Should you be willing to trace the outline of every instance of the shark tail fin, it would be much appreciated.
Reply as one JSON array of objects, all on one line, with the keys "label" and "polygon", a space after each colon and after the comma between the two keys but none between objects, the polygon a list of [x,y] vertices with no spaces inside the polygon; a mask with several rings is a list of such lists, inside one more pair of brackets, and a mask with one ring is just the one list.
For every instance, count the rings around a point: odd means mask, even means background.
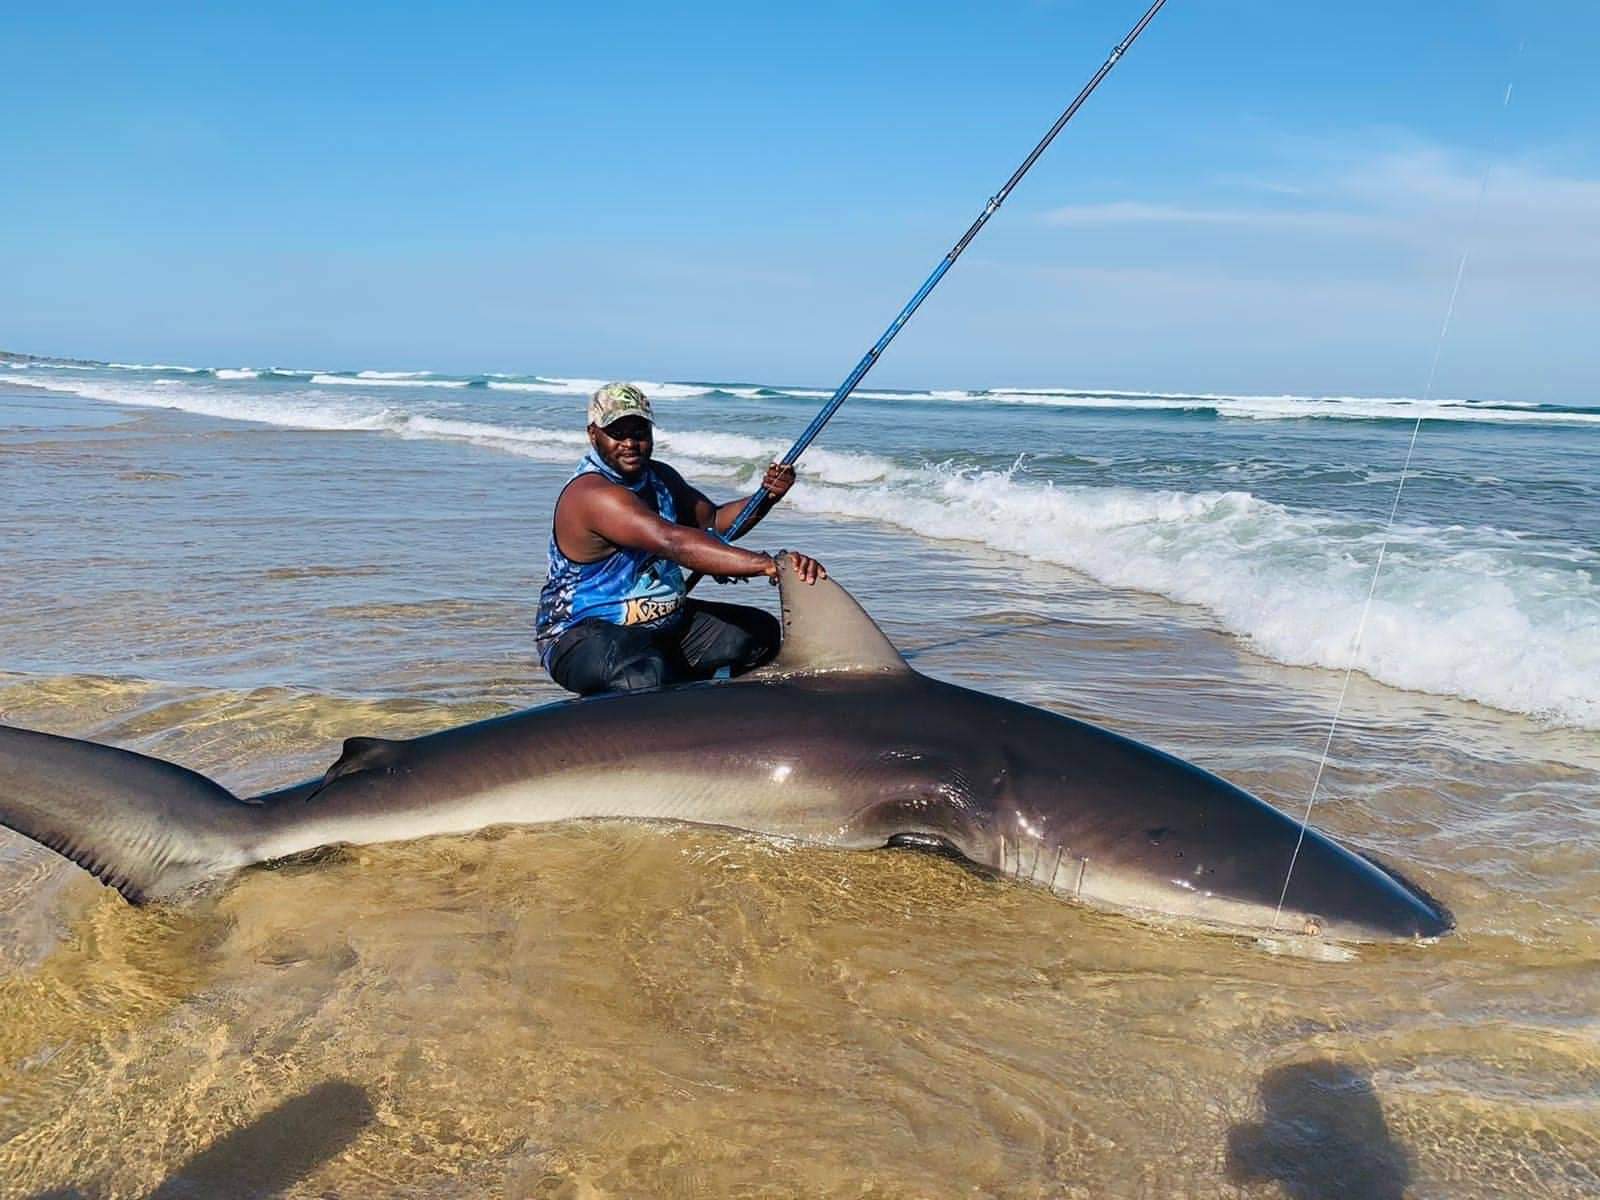
[{"label": "shark tail fin", "polygon": [[163,760],[92,742],[0,725],[0,824],[75,861],[135,904],[169,896],[196,882],[249,861],[245,846],[261,812],[204,776]]}]

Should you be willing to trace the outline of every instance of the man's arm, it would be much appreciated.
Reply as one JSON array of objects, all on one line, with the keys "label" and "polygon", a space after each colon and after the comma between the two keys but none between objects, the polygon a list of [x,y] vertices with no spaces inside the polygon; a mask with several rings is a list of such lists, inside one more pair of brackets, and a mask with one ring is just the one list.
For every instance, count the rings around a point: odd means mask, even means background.
[{"label": "man's arm", "polygon": [[581,479],[572,486],[561,507],[574,506],[572,512],[558,514],[561,526],[579,526],[613,546],[650,552],[704,574],[741,578],[762,575],[776,579],[777,567],[771,555],[744,550],[728,544],[699,528],[664,521],[630,491],[597,480],[592,485]]}]

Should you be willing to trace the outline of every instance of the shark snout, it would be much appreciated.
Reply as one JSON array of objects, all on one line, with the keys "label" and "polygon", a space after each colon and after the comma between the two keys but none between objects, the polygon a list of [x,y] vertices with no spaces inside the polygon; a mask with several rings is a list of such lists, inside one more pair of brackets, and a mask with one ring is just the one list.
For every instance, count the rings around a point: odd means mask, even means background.
[{"label": "shark snout", "polygon": [[1389,869],[1343,847],[1314,829],[1305,829],[1253,797],[1247,810],[1233,809],[1230,820],[1218,821],[1211,805],[1148,822],[1128,821],[1111,814],[1100,824],[1052,820],[1050,811],[1005,814],[990,832],[983,860],[1001,875],[1038,886],[1062,898],[1094,907],[1160,919],[1177,917],[1220,928],[1355,941],[1405,941],[1438,937],[1453,928],[1452,915],[1424,892]]},{"label": "shark snout", "polygon": [[1355,940],[1406,940],[1435,938],[1451,931],[1456,923],[1450,911],[1420,888],[1391,869],[1346,848],[1314,830],[1308,830],[1290,869],[1286,868],[1276,922],[1281,928]]}]

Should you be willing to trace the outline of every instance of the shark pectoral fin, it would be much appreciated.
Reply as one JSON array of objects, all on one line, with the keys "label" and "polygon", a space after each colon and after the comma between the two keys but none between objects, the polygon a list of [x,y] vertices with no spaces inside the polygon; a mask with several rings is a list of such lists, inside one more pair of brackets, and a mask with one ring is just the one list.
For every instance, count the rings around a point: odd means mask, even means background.
[{"label": "shark pectoral fin", "polygon": [[959,860],[965,862],[971,862],[949,839],[939,835],[919,832],[903,832],[890,835],[886,840],[885,847],[891,849],[903,849]]},{"label": "shark pectoral fin", "polygon": [[826,672],[910,672],[910,668],[889,640],[844,587],[829,577],[809,585],[799,578],[788,555],[781,553],[778,559],[783,635],[780,651],[772,663],[741,678],[745,679]]},{"label": "shark pectoral fin", "polygon": [[380,770],[394,765],[400,758],[405,746],[403,741],[371,737],[352,737],[344,741],[341,755],[326,771],[316,791],[306,797],[307,801],[338,778],[363,771]]}]

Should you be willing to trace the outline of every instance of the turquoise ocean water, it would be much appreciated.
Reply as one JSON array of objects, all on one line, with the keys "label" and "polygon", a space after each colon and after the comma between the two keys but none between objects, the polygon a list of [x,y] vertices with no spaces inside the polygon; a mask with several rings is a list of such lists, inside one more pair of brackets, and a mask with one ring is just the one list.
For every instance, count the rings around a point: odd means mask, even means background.
[{"label": "turquoise ocean water", "polygon": [[[1323,397],[1103,393],[1079,389],[886,391],[862,389],[806,457],[792,509],[818,518],[856,521],[1065,568],[1115,588],[1133,589],[1204,610],[1205,620],[1271,660],[1290,665],[1357,669],[1400,690],[1467,699],[1557,725],[1600,729],[1600,409],[1519,403]],[[93,368],[13,367],[9,381],[126,408],[161,408],[281,429],[367,434],[342,441],[356,455],[378,454],[377,442],[456,443],[560,468],[582,452],[582,399],[600,380],[522,376],[459,376],[414,372],[127,366]],[[659,406],[659,455],[722,494],[751,486],[761,465],[786,447],[828,393],[824,389],[757,384],[640,381]],[[1354,639],[1417,418],[1424,419],[1359,648]],[[518,552],[531,563],[542,555],[539,512],[528,512],[535,529]]]}]

